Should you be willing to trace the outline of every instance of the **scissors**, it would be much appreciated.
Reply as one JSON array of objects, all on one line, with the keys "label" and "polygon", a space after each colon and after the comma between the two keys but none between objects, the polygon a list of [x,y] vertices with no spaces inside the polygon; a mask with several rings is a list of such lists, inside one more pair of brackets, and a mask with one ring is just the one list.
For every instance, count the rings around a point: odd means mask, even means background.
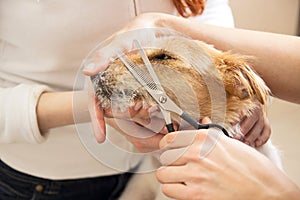
[{"label": "scissors", "polygon": [[226,136],[230,137],[228,133],[225,128],[218,124],[212,124],[214,123],[206,124],[202,124],[200,123],[187,113],[183,111],[180,107],[176,105],[172,99],[167,95],[160,82],[144,50],[138,41],[134,39],[133,43],[137,48],[146,67],[148,71],[148,74],[144,73],[146,72],[139,67],[138,67],[124,54],[117,53],[117,55],[121,61],[131,73],[135,78],[148,92],[158,104],[164,118],[168,132],[175,132],[171,118],[171,112],[175,113],[180,116],[180,117],[191,125],[196,129],[203,129],[216,128],[221,130]]}]

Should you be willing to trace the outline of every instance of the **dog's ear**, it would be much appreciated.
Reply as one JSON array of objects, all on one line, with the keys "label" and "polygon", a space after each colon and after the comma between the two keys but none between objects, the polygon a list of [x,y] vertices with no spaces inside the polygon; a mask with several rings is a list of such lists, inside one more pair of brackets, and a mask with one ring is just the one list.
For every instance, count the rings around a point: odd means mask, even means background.
[{"label": "dog's ear", "polygon": [[267,105],[268,98],[270,91],[264,82],[255,72],[250,66],[248,60],[252,59],[252,58],[235,54],[228,52],[216,52],[213,56],[216,67],[220,73],[227,93],[238,97],[241,99],[251,98],[255,98],[260,101],[263,105]]}]

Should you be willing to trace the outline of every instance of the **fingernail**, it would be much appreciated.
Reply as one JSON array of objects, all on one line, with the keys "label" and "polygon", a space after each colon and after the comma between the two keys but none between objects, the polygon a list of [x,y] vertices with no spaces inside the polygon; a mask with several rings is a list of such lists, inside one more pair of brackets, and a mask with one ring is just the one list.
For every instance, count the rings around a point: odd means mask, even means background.
[{"label": "fingernail", "polygon": [[212,122],[210,118],[209,117],[205,117],[202,119],[202,123],[211,123]]},{"label": "fingernail", "polygon": [[262,145],[262,141],[258,139],[257,139],[255,143],[256,147],[258,147]]},{"label": "fingernail", "polygon": [[93,71],[95,68],[96,64],[94,63],[90,63],[84,67],[84,70],[87,71]]},{"label": "fingernail", "polygon": [[142,109],[143,104],[142,106],[142,102],[137,102],[134,107],[135,112],[136,111],[140,109],[141,107]]},{"label": "fingernail", "polygon": [[98,143],[100,143],[104,142],[105,138],[104,130],[100,127],[102,126],[99,126],[95,120],[92,120],[92,123],[94,134]]}]

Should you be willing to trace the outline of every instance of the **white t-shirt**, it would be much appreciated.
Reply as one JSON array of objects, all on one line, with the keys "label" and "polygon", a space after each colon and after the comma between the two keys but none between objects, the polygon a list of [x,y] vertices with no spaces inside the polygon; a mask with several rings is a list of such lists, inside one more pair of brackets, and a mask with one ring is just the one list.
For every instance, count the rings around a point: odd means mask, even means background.
[{"label": "white t-shirt", "polygon": [[[39,131],[35,111],[37,101],[41,93],[46,90],[63,91],[72,91],[74,82],[82,61],[94,46],[120,29],[131,19],[138,14],[145,12],[160,12],[176,14],[176,10],[171,0],[93,0],[89,1],[83,0],[53,0],[49,1],[43,0],[0,0],[0,157],[3,162],[20,171],[39,177],[54,179],[63,179],[91,177],[121,173],[119,170],[100,162],[89,153],[79,139],[76,127],[72,125],[51,129],[45,138]],[[227,0],[207,0],[207,5],[203,14],[192,19],[207,23],[229,27],[233,27],[232,14]],[[123,170],[133,167],[138,161],[128,163],[128,155],[123,155],[115,161],[121,165]],[[101,152],[110,156],[110,148],[102,147]],[[119,140],[127,145],[130,149],[130,144],[124,139]],[[108,132],[114,135],[115,130],[109,127]],[[90,130],[86,129],[88,135]]]}]

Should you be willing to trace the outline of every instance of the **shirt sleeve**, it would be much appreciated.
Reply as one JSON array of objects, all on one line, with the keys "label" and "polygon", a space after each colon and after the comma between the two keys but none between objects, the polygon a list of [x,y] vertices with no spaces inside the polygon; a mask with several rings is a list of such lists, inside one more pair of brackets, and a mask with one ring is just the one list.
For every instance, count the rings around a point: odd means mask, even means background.
[{"label": "shirt sleeve", "polygon": [[234,27],[234,20],[231,8],[228,2],[228,0],[206,0],[206,5],[204,11],[201,15],[194,17],[189,18],[190,20],[197,21],[207,24],[225,27],[232,28]]},{"label": "shirt sleeve", "polygon": [[38,125],[36,113],[36,106],[39,98],[42,93],[50,90],[47,86],[41,85],[20,84],[11,88],[4,88],[0,89],[0,143],[11,143],[15,142],[34,143],[40,143],[44,141],[46,136],[40,132]]}]

